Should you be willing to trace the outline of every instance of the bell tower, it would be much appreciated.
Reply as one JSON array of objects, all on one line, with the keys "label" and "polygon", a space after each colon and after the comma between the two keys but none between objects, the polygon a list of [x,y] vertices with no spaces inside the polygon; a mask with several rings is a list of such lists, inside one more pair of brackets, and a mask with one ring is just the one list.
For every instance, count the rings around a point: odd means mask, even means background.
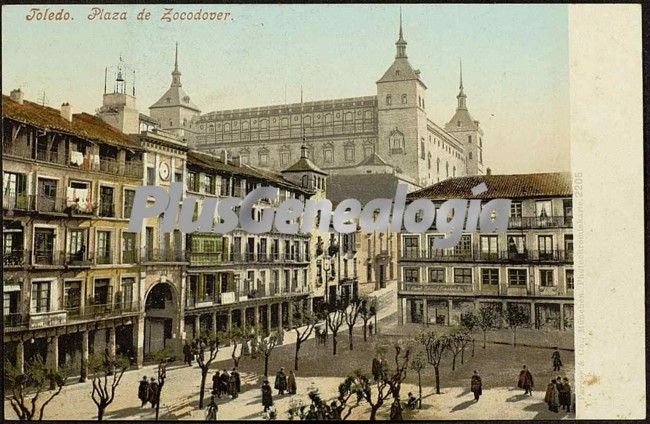
[{"label": "bell tower", "polygon": [[[119,61],[116,66],[105,68],[104,82],[104,90],[102,106],[98,109],[96,115],[109,124],[125,134],[135,134],[139,133],[139,113],[136,106],[135,87],[135,70],[131,69],[122,59],[121,55]],[[115,75],[111,90],[108,86],[108,81],[109,71]]]}]

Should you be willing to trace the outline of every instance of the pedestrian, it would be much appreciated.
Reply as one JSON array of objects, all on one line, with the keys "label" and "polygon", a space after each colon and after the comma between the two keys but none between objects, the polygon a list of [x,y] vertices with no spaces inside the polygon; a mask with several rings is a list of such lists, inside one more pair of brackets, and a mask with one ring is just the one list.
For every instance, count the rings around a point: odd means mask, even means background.
[{"label": "pedestrian", "polygon": [[212,394],[213,396],[217,396],[219,398],[221,397],[220,382],[220,374],[218,370],[213,374],[212,381]]},{"label": "pedestrian", "polygon": [[206,421],[216,421],[217,417],[218,407],[215,400],[215,396],[213,395],[212,394],[210,401],[210,402],[207,407],[206,417]]},{"label": "pedestrian", "polygon": [[261,388],[262,394],[262,402],[264,409],[263,411],[266,412],[273,405],[272,394],[272,390],[269,384],[269,383],[268,379],[265,379]]},{"label": "pedestrian", "polygon": [[546,393],[544,401],[548,404],[548,409],[554,412],[558,412],[559,397],[555,379],[553,379],[550,384],[547,385]]},{"label": "pedestrian", "polygon": [[221,374],[219,378],[219,382],[220,390],[222,394],[227,395],[228,393],[228,388],[230,377],[230,376],[226,370],[224,369]]},{"label": "pedestrian", "polygon": [[399,396],[396,396],[392,405],[391,404],[390,415],[390,420],[393,421],[401,421],[403,420],[402,415],[402,407],[401,405]]},{"label": "pedestrian", "polygon": [[553,348],[555,349],[552,355],[552,359],[553,369],[555,371],[560,371],[563,365],[560,357],[560,353],[557,347]]},{"label": "pedestrian", "polygon": [[572,399],[571,385],[570,387],[569,381],[567,377],[563,378],[562,389],[560,393],[560,397],[559,402],[562,409],[568,411],[569,413],[571,409]]},{"label": "pedestrian", "polygon": [[183,345],[184,362],[185,364],[186,362],[188,366],[192,366],[192,348],[188,342],[186,341],[184,347]]},{"label": "pedestrian", "polygon": [[144,407],[148,400],[148,396],[149,384],[146,376],[143,376],[143,379],[140,381],[138,391],[138,397],[141,401],[141,407]]},{"label": "pedestrian", "polygon": [[418,401],[416,397],[414,396],[412,392],[410,392],[408,393],[407,404],[407,408],[409,408],[411,410],[415,410],[417,407]]},{"label": "pedestrian", "polygon": [[297,390],[297,387],[295,375],[293,370],[290,370],[289,373],[287,381],[287,385],[289,394],[296,394]]},{"label": "pedestrian", "polygon": [[152,376],[150,382],[149,386],[148,399],[151,404],[151,407],[155,409],[158,403],[159,397],[159,386],[155,379]]},{"label": "pedestrian", "polygon": [[274,388],[277,389],[280,395],[284,395],[284,393],[287,389],[287,377],[285,373],[284,374],[284,369],[282,366],[277,373],[275,377]]},{"label": "pedestrian", "polygon": [[369,335],[373,336],[373,329],[374,327],[372,322],[371,321],[368,325],[369,333]]},{"label": "pedestrian", "polygon": [[478,402],[479,398],[482,394],[482,380],[478,372],[478,371],[475,370],[472,377],[471,378],[471,391],[473,392],[475,401]]},{"label": "pedestrian", "polygon": [[234,369],[233,371],[229,376],[228,387],[228,394],[234,399],[238,397],[237,384],[237,374],[236,376]]},{"label": "pedestrian", "polygon": [[237,393],[241,393],[241,378],[239,373],[237,370],[237,368],[233,368],[233,369],[231,373],[231,377],[233,374],[235,377],[235,388]]},{"label": "pedestrian", "polygon": [[379,360],[375,357],[372,361],[372,374],[375,381],[377,381],[379,378],[381,365]]},{"label": "pedestrian", "polygon": [[341,407],[340,409],[337,400],[333,400],[330,405],[330,419],[339,421],[342,419],[341,416]]},{"label": "pedestrian", "polygon": [[532,388],[534,387],[533,376],[524,364],[523,367],[519,374],[518,387],[524,389],[524,394],[528,394],[532,397]]}]

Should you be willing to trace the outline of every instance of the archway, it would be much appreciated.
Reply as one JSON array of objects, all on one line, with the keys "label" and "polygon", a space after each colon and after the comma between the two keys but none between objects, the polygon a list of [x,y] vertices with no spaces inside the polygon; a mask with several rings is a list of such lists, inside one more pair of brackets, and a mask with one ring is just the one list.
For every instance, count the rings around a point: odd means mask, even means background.
[{"label": "archway", "polygon": [[145,308],[144,351],[145,356],[151,355],[166,348],[175,350],[177,342],[171,341],[177,337],[179,321],[179,317],[176,294],[174,288],[169,283],[161,282],[154,285],[146,296]]}]

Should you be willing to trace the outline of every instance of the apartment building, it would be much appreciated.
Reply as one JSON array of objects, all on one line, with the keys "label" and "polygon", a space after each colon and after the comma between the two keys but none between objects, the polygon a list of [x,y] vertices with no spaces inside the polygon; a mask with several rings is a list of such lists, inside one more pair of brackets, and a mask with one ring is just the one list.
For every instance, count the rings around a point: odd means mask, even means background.
[{"label": "apartment building", "polygon": [[[451,249],[433,249],[434,239],[445,236],[432,231],[422,234],[401,234],[399,258],[400,276],[398,291],[398,323],[431,323],[447,325],[459,324],[463,312],[474,310],[484,304],[492,305],[503,311],[512,304],[518,306],[528,315],[530,324],[533,328],[566,330],[573,327],[573,292],[574,286],[571,176],[567,173],[541,173],[535,174],[473,176],[450,179],[409,194],[408,200],[430,199],[437,207],[447,199],[480,199],[485,202],[499,198],[512,199],[508,227],[506,233],[486,233],[479,230],[469,233],[463,233],[458,244]],[[485,183],[489,191],[480,195],[472,195],[471,189],[481,183]]]}]

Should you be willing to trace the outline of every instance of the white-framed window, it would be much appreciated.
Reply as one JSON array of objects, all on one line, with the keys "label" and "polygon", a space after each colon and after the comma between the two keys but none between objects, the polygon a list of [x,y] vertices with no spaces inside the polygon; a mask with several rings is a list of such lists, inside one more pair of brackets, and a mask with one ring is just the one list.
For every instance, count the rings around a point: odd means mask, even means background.
[{"label": "white-framed window", "polygon": [[33,281],[32,285],[31,308],[32,312],[37,313],[49,312],[51,308],[50,294],[52,281]]},{"label": "white-framed window", "polygon": [[433,284],[444,284],[446,283],[445,278],[445,269],[443,268],[429,268],[429,282]]},{"label": "white-framed window", "polygon": [[482,285],[494,285],[499,286],[499,268],[481,268],[481,277]]},{"label": "white-framed window", "polygon": [[454,284],[472,284],[472,268],[454,268]]},{"label": "white-framed window", "polygon": [[419,269],[417,268],[404,268],[403,270],[404,282],[409,283],[419,283]]},{"label": "white-framed window", "polygon": [[508,270],[508,284],[511,286],[527,286],[527,269],[521,268],[513,268]]},{"label": "white-framed window", "polygon": [[555,285],[554,282],[554,274],[553,269],[540,269],[539,272],[540,282],[540,286],[543,287],[551,287]]},{"label": "white-framed window", "polygon": [[572,269],[566,269],[565,272],[566,289],[569,290],[573,290],[574,288],[574,270]]}]

